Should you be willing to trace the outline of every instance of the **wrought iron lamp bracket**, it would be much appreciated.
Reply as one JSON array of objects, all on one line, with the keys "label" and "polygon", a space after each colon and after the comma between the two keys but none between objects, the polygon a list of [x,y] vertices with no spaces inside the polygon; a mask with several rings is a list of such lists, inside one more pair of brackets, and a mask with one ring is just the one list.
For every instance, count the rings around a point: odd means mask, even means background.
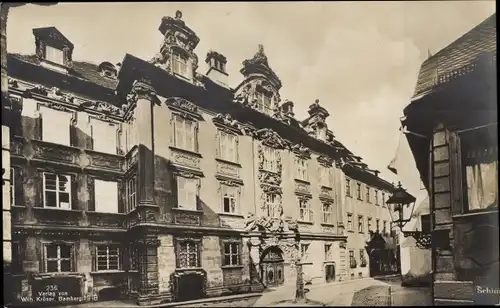
[{"label": "wrought iron lamp bracket", "polygon": [[405,238],[410,236],[414,238],[416,240],[416,244],[418,248],[425,249],[430,249],[432,244],[432,234],[428,232],[418,231],[402,231],[403,234]]}]

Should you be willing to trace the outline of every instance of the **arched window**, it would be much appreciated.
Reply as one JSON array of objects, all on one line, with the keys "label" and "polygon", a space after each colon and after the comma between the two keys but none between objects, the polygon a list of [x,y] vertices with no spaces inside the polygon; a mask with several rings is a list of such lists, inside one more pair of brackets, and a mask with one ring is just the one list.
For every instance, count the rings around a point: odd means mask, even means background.
[{"label": "arched window", "polygon": [[181,53],[177,52],[174,51],[172,55],[172,72],[181,76],[189,79],[190,78],[189,67],[189,58],[185,55]]}]

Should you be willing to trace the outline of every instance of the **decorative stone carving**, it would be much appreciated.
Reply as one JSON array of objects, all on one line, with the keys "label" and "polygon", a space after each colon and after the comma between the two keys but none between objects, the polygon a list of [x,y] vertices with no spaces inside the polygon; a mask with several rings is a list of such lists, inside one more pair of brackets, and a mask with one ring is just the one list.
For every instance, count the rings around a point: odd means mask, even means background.
[{"label": "decorative stone carving", "polygon": [[174,216],[174,223],[176,224],[189,225],[199,225],[200,223],[200,219],[199,215],[194,214],[180,213],[175,213]]},{"label": "decorative stone carving", "polygon": [[128,99],[134,102],[135,102],[139,99],[145,99],[151,101],[151,102],[156,101],[156,92],[154,88],[152,86],[150,81],[146,79],[139,79],[141,80],[136,80],[133,84],[132,89],[130,93],[131,95]]},{"label": "decorative stone carving", "polygon": [[18,81],[16,79],[12,78],[9,77],[8,80],[8,86],[12,88],[16,88],[20,87],[18,85]]},{"label": "decorative stone carving", "polygon": [[310,184],[305,183],[300,181],[295,181],[295,193],[306,195],[310,195],[311,193],[310,188]]},{"label": "decorative stone carving", "polygon": [[230,216],[220,216],[220,226],[223,227],[228,227],[234,229],[244,229],[245,227],[245,222],[243,218],[242,217]]},{"label": "decorative stone carving", "polygon": [[41,142],[32,142],[33,150],[33,158],[37,159],[61,162],[72,164],[76,164],[77,157],[79,154],[79,149],[76,149],[64,146],[58,145],[48,144]]},{"label": "decorative stone carving", "polygon": [[262,144],[276,149],[285,149],[289,147],[289,142],[281,137],[281,136],[272,130],[267,128],[262,128],[264,129],[257,130],[255,136],[257,139],[261,140]]},{"label": "decorative stone carving", "polygon": [[85,101],[79,105],[80,110],[81,109],[90,109],[103,114],[110,115],[122,116],[123,112],[122,108],[120,108],[109,103],[96,101]]},{"label": "decorative stone carving", "polygon": [[306,147],[301,144],[295,144],[291,146],[290,145],[290,150],[296,154],[299,158],[304,159],[309,159],[311,154],[310,150]]},{"label": "decorative stone carving", "polygon": [[139,211],[137,213],[137,218],[139,222],[153,222],[156,220],[155,215],[155,213],[151,210],[147,210],[143,212]]},{"label": "decorative stone carving", "polygon": [[197,113],[198,111],[198,107],[194,104],[183,98],[177,97],[171,97],[166,99],[165,104],[170,107],[176,107],[182,110],[192,113]]},{"label": "decorative stone carving", "polygon": [[161,244],[161,242],[158,238],[154,237],[144,237],[142,238],[138,238],[133,240],[134,245],[141,246],[154,246],[159,247]]},{"label": "decorative stone carving", "polygon": [[264,170],[260,170],[258,176],[260,182],[263,183],[273,185],[280,185],[282,180],[281,175],[280,173],[276,173]]},{"label": "decorative stone carving", "polygon": [[124,216],[122,215],[102,213],[91,212],[87,212],[87,214],[89,218],[90,225],[94,225],[96,226],[103,227],[120,228],[124,226]]},{"label": "decorative stone carving", "polygon": [[177,164],[197,169],[201,168],[200,167],[200,158],[196,156],[185,153],[180,152],[173,150],[172,153],[172,159],[175,164]]},{"label": "decorative stone carving", "polygon": [[221,174],[225,174],[230,176],[238,178],[239,176],[239,168],[236,166],[226,163],[218,161],[217,162],[217,168],[216,166],[217,173]]},{"label": "decorative stone carving", "polygon": [[274,218],[267,216],[256,217],[253,213],[249,213],[245,221],[245,230],[248,231],[265,230],[271,232],[271,233],[282,232],[284,231],[284,223],[283,219],[278,218]]},{"label": "decorative stone carving", "polygon": [[329,188],[323,187],[321,187],[320,192],[320,199],[325,200],[333,200],[333,190]]},{"label": "decorative stone carving", "polygon": [[325,155],[320,155],[317,159],[320,164],[321,165],[328,168],[328,167],[332,167],[334,160],[334,159]]},{"label": "decorative stone carving", "polygon": [[106,154],[107,153],[90,152],[86,152],[87,154],[90,158],[91,166],[93,167],[110,169],[117,170],[117,171],[122,169],[122,158],[116,155]]}]

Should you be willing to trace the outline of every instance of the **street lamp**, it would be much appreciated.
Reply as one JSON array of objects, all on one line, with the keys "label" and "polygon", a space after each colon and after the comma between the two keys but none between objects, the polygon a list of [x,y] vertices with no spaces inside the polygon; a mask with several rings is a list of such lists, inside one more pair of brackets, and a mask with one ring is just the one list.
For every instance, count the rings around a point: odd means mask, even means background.
[{"label": "street lamp", "polygon": [[[393,223],[399,227],[405,238],[410,236],[414,238],[418,247],[425,249],[429,249],[431,246],[431,233],[423,231],[404,231],[403,228],[412,219],[416,200],[416,198],[407,192],[402,186],[399,181],[398,186],[390,198],[386,202],[391,213],[391,219]],[[407,217],[406,214],[410,214]]]}]

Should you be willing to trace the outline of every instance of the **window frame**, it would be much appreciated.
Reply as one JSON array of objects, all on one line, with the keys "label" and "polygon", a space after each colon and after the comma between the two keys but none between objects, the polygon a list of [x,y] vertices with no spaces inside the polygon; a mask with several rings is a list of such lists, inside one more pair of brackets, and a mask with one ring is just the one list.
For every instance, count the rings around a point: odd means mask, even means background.
[{"label": "window frame", "polygon": [[365,233],[364,228],[364,216],[362,215],[358,215],[358,233]]},{"label": "window frame", "polygon": [[11,206],[15,206],[16,204],[16,197],[15,199],[16,191],[17,191],[15,186],[16,180],[16,176],[15,171],[16,171],[14,167],[10,167],[10,174],[9,178],[10,184],[9,182],[10,188],[10,204]]},{"label": "window frame", "polygon": [[346,197],[352,197],[351,190],[351,179],[347,178],[346,179]]},{"label": "window frame", "polygon": [[[240,211],[240,196],[241,190],[239,186],[228,185],[223,183],[220,183],[220,187],[221,207],[221,212],[225,214],[238,214]],[[230,200],[234,200],[234,211],[226,211],[225,206],[225,200],[226,198],[225,193],[226,193],[228,189],[233,191],[234,196],[228,196],[229,201]]]},{"label": "window frame", "polygon": [[379,232],[380,232],[380,220],[378,217],[376,220],[376,231]]},{"label": "window frame", "polygon": [[374,192],[375,190],[375,205],[378,205],[376,206],[380,205],[379,200],[379,190],[375,189]]},{"label": "window frame", "polygon": [[309,263],[309,253],[310,243],[300,243],[300,253],[301,259],[300,257],[301,263]]},{"label": "window frame", "polygon": [[[75,257],[75,244],[73,243],[55,241],[53,242],[47,242],[43,243],[43,273],[69,273],[76,272],[76,268],[77,264],[74,259]],[[48,258],[48,247],[53,245],[57,247],[57,258]],[[61,258],[61,246],[66,246],[69,248],[70,254],[69,258]],[[48,262],[53,262],[57,262],[58,271],[52,272],[48,272]],[[61,261],[69,261],[70,267],[70,271],[61,271]]]},{"label": "window frame", "polygon": [[[194,211],[198,211],[199,207],[199,199],[200,179],[196,177],[186,177],[178,174],[175,178],[176,178],[177,192],[176,191],[177,197],[177,203],[176,208],[181,210]],[[180,202],[189,202],[188,197],[187,199],[189,193],[192,193],[194,198],[194,204],[191,206],[188,205],[184,206]],[[195,186],[193,187],[194,191],[190,192],[185,188],[191,185]],[[180,178],[184,183],[182,189],[180,187]],[[183,200],[181,200],[180,196],[183,196]],[[181,194],[181,189],[184,193],[185,194]],[[190,185],[185,185],[188,184]]]},{"label": "window frame", "polygon": [[356,185],[357,193],[357,199],[362,201],[363,200],[362,198],[362,194],[361,183],[359,182],[356,183],[357,187]]},{"label": "window frame", "polygon": [[[219,140],[218,148],[219,146],[218,153],[218,158],[229,162],[239,163],[239,139],[237,134],[230,133],[219,129],[218,132],[218,142]],[[228,149],[233,148],[233,153],[232,158],[228,153]]]},{"label": "window frame", "polygon": [[[187,238],[177,239],[176,240],[175,254],[176,258],[176,269],[188,269],[201,268],[202,265],[201,260],[201,239]],[[195,247],[193,248],[197,251],[191,252],[190,253],[188,248],[186,248],[186,254],[187,258],[186,260],[188,267],[181,267],[181,256],[182,258],[181,250],[181,246],[185,244],[189,246],[186,247]],[[190,266],[190,259],[189,255],[193,255],[196,256],[195,263],[196,266]]]},{"label": "window frame", "polygon": [[353,214],[351,213],[347,213],[347,227],[348,231],[353,232],[354,232],[353,227]]},{"label": "window frame", "polygon": [[366,197],[366,201],[367,203],[371,203],[370,193],[371,187],[367,185],[366,184],[365,191]]},{"label": "window frame", "polygon": [[[44,60],[48,61],[48,62],[63,66],[65,65],[64,61],[65,59],[64,50],[50,45],[45,45],[45,49],[44,51],[45,55]],[[57,61],[60,59],[54,59],[60,57],[50,57],[49,54],[54,56],[54,52],[56,52],[57,51],[56,55],[61,57],[60,61]]]},{"label": "window frame", "polygon": [[[64,210],[71,210],[73,205],[72,194],[73,194],[72,189],[72,184],[73,176],[68,174],[63,173],[43,171],[42,173],[43,197],[43,208],[55,209]],[[47,182],[46,175],[56,175],[56,190],[47,190],[46,186]],[[47,206],[47,191],[52,192],[56,194],[56,200],[57,206]],[[60,193],[68,193],[68,208],[62,208],[60,204]],[[67,183],[68,192],[60,192],[60,181],[59,176],[66,177]]]},{"label": "window frame", "polygon": [[[173,139],[173,147],[189,152],[198,153],[198,122],[194,119],[189,119],[173,112],[173,123],[174,129],[172,137]],[[188,147],[188,139],[193,139],[191,143],[192,148]],[[187,123],[191,123],[190,130],[186,130]],[[188,137],[189,133],[193,135],[189,138]],[[183,144],[180,143],[182,139]]]},{"label": "window frame", "polygon": [[279,162],[279,151],[276,149],[269,146],[263,145],[262,144],[263,162],[262,167],[264,171],[273,172],[273,173],[277,173],[279,168],[278,166]]},{"label": "window frame", "polygon": [[[242,265],[242,246],[240,241],[232,240],[222,240],[222,263],[221,261],[222,267],[241,267]],[[233,257],[236,256],[237,260],[236,264],[233,264]],[[229,253],[226,252],[226,247],[229,247]],[[226,257],[229,257],[229,263],[227,262],[226,261]],[[233,247],[236,247],[236,252],[233,252]]]},{"label": "window frame", "polygon": [[[420,215],[420,225],[421,231],[426,232],[431,232],[432,230],[432,226],[431,214],[422,214],[424,215]],[[428,228],[425,228],[424,230],[424,217],[426,218],[425,221],[426,219],[425,223],[428,224]]]},{"label": "window frame", "polygon": [[[177,51],[172,51],[172,63],[171,68],[173,73],[186,79],[190,79],[191,78],[190,67],[190,61],[189,56],[188,56],[181,52]],[[182,67],[185,71],[181,70]]]},{"label": "window frame", "polygon": [[373,223],[372,225],[373,221],[372,217],[367,217],[367,227],[369,232],[374,230],[372,230],[373,225]]},{"label": "window frame", "polygon": [[[298,197],[299,213],[299,221],[304,222],[312,222],[312,214],[311,205],[308,198],[300,197]],[[305,205],[305,207],[302,206]]]},{"label": "window frame", "polygon": [[[265,192],[266,200],[266,210],[268,215],[266,216],[273,218],[280,218],[273,215],[275,214],[275,210],[279,204],[281,196],[278,193],[274,192],[267,192],[266,194]],[[273,202],[269,202],[270,199],[273,199]],[[272,208],[274,210],[271,210],[271,206]]]},{"label": "window frame", "polygon": [[[109,180],[100,178],[95,178],[94,180],[93,178],[94,187],[93,191],[94,195],[94,212],[98,213],[111,214],[116,214],[120,213],[120,189],[119,182],[113,180]],[[116,197],[115,195],[116,200],[112,200],[114,201],[111,203],[116,203],[116,212],[104,211],[102,211],[98,210],[98,200],[96,192],[96,187],[100,186],[96,184],[99,180],[99,182],[104,182],[116,184]]]},{"label": "window frame", "polygon": [[[123,266],[122,261],[122,250],[119,244],[97,243],[94,247],[95,250],[94,269],[97,273],[98,272],[121,271]],[[99,257],[105,257],[106,261],[106,269],[99,269]],[[110,261],[111,257],[116,258],[117,266],[116,268],[110,268]],[[106,255],[99,255],[99,249],[103,247],[107,248],[106,249]],[[116,249],[116,254],[110,254],[110,250],[113,248]]]},{"label": "window frame", "polygon": [[[137,204],[138,200],[137,195],[137,185],[138,187],[137,178],[138,178],[137,173],[133,172],[128,175],[125,179],[125,199],[126,213],[129,213],[133,211],[137,208]],[[130,191],[132,187],[134,188],[133,192],[130,192]],[[130,183],[133,182],[132,184]]]},{"label": "window frame", "polygon": [[296,167],[295,178],[299,180],[308,182],[309,181],[308,168],[308,160],[303,158],[297,157],[296,158],[295,163]]},{"label": "window frame", "polygon": [[332,253],[333,245],[332,243],[325,243],[324,246],[324,257],[325,261],[333,261],[333,257]]},{"label": "window frame", "polygon": [[[332,225],[334,224],[333,219],[333,202],[322,202],[322,223],[326,224],[330,224]],[[329,208],[327,209],[329,210],[325,211],[325,207]],[[330,219],[326,219],[327,216]]]},{"label": "window frame", "polygon": [[[92,146],[92,150],[96,152],[110,154],[114,155],[118,154],[119,142],[118,134],[119,128],[119,124],[111,122],[104,121],[94,117],[90,116],[89,117],[90,135]],[[114,127],[114,146],[115,144],[114,150],[110,152],[108,151],[104,151],[101,149],[96,149],[96,145],[94,135],[94,123],[97,122],[101,122],[103,125],[106,124],[110,127]],[[105,136],[107,141],[109,139],[107,135],[108,134],[101,134],[101,132],[97,132],[97,135],[99,135],[104,138]]]},{"label": "window frame", "polygon": [[[39,129],[40,131],[40,140],[44,142],[65,146],[72,146],[72,136],[71,138],[72,132],[72,120],[75,119],[75,112],[71,111],[60,110],[52,108],[43,104],[37,103],[37,109],[39,113],[39,119],[41,120],[41,124]],[[60,140],[54,140],[47,137],[51,135],[45,135],[44,139],[44,132],[46,132],[46,129],[44,129],[45,123],[49,123],[56,120],[51,120],[49,116],[48,122],[46,116],[48,115],[43,110],[51,110],[49,111],[61,114],[65,114],[70,116],[67,123],[67,136],[66,134],[64,142],[60,142]]]}]

